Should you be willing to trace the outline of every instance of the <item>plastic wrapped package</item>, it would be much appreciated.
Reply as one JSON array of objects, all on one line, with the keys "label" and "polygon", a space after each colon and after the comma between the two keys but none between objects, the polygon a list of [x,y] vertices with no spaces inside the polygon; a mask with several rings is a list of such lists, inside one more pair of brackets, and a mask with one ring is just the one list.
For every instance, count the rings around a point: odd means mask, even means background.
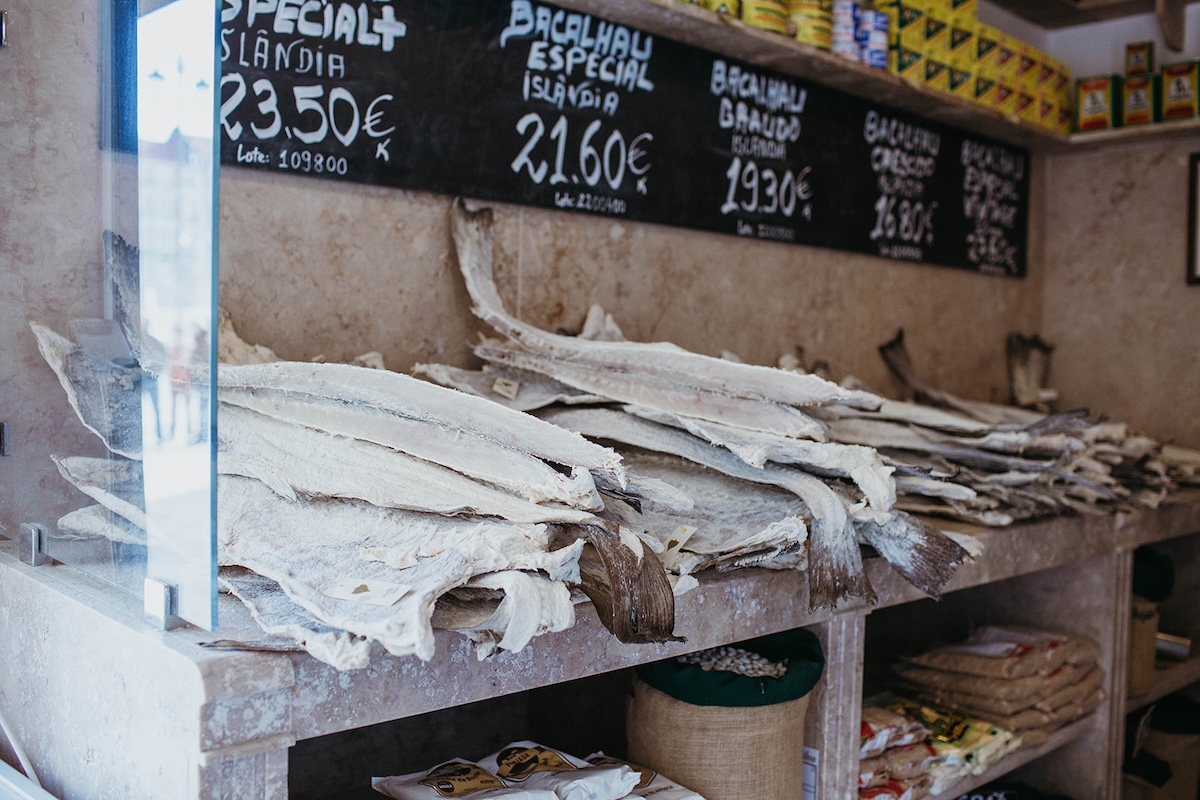
[{"label": "plastic wrapped package", "polygon": [[497,752],[480,761],[479,765],[494,774],[510,786],[516,785],[524,788],[549,790],[560,800],[621,800],[641,781],[639,775],[626,764],[606,765],[594,765],[563,752],[529,741],[512,742]]},{"label": "plastic wrapped package", "polygon": [[372,786],[378,792],[395,800],[431,800],[449,797],[469,797],[474,800],[558,800],[558,796],[552,790],[509,787],[493,773],[472,762],[462,759],[453,759],[427,770],[400,776],[372,778]]},{"label": "plastic wrapped package", "polygon": [[626,765],[639,775],[639,782],[627,795],[626,800],[652,797],[656,800],[706,800],[703,796],[677,783],[666,776],[653,770],[610,757],[602,753],[594,753],[586,759],[591,764],[601,766]]}]

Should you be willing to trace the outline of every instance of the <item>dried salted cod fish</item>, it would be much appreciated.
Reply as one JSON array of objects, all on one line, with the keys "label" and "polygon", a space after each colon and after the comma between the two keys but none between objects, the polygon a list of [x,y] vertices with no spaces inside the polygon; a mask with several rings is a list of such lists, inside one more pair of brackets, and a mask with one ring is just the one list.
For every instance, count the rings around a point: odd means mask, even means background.
[{"label": "dried salted cod fish", "polygon": [[893,468],[886,466],[874,449],[864,446],[800,440],[761,432],[744,430],[725,425],[635,407],[627,406],[625,411],[656,422],[685,430],[713,444],[727,448],[751,466],[762,467],[768,462],[796,465],[820,475],[849,478],[859,487],[871,507],[883,511],[889,510],[895,502],[896,492],[892,478]]},{"label": "dried salted cod fish", "polygon": [[935,406],[952,409],[989,425],[1009,424],[1023,426],[1032,424],[1043,418],[1044,414],[1011,406],[967,400],[936,388],[917,377],[904,341],[904,333],[901,329],[894,338],[878,348],[881,356],[893,374],[912,391],[918,399]]},{"label": "dried salted cod fish", "polygon": [[623,332],[611,314],[607,313],[599,304],[593,304],[589,309],[578,337],[596,341],[627,341]]},{"label": "dried salted cod fish", "polygon": [[142,450],[141,373],[139,369],[121,366],[89,356],[79,346],[39,323],[29,322],[36,337],[40,352],[58,378],[73,409],[85,427],[98,436],[109,450],[132,459],[140,459]]},{"label": "dried salted cod fish", "polygon": [[[293,500],[300,496],[361,499],[381,508],[398,508],[448,515],[470,514],[492,516],[524,523],[554,522],[597,523],[591,513],[563,505],[539,505],[441,466],[386,447],[289,423],[236,406],[222,405],[218,421],[218,469],[220,473],[255,478],[269,485],[277,494]],[[312,460],[313,453],[320,453],[319,461]]]},{"label": "dried salted cod fish", "polygon": [[134,525],[145,530],[147,526],[141,462],[112,459],[51,455],[52,459],[65,479],[82,492]]},{"label": "dried salted cod fish", "polygon": [[977,492],[970,487],[949,481],[914,476],[900,475],[895,478],[896,489],[898,493],[906,495],[918,495],[965,501],[973,500],[978,496]]},{"label": "dried salted cod fish", "polygon": [[1041,408],[1046,404],[1058,399],[1058,392],[1045,388],[1049,374],[1050,360],[1054,347],[1046,343],[1037,335],[1029,337],[1013,332],[1006,339],[1006,360],[1012,401],[1016,406]]},{"label": "dried salted cod fish", "polygon": [[575,615],[570,593],[565,585],[535,573],[509,570],[475,577],[464,587],[455,589],[440,598],[435,608],[433,623],[436,628],[455,630],[465,635],[476,643],[476,654],[480,661],[493,654],[498,648],[515,652],[521,650],[537,635],[565,630],[574,624]]},{"label": "dried salted cod fish", "polygon": [[[224,475],[219,480],[218,549],[220,564],[243,566],[279,583],[289,596],[322,623],[379,641],[393,655],[414,654],[426,661],[433,655],[434,643],[430,620],[436,598],[480,573],[510,569],[543,569],[561,574],[571,570],[570,560],[578,551],[548,552],[549,535],[545,527],[492,520],[451,518],[380,508],[358,501],[325,501],[305,502],[284,500],[259,481]],[[335,597],[340,586],[359,584],[383,588],[369,595],[395,595],[391,606]],[[402,569],[359,557],[363,552],[405,565]]]},{"label": "dried salted cod fish", "polygon": [[[823,420],[837,420],[845,418],[863,418],[913,424],[926,429],[937,430],[952,434],[973,435],[980,435],[997,430],[995,426],[942,409],[909,402],[898,401],[884,398],[877,410],[868,411],[838,406],[826,406],[813,410],[814,415]],[[1017,426],[1010,426],[1014,431]]]},{"label": "dried salted cod fish", "polygon": [[[388,446],[507,488],[535,502],[562,502],[582,508],[600,508],[600,501],[589,471],[621,487],[624,480],[618,456],[610,450],[543,423],[530,416],[479,398],[397,373],[364,369],[348,365],[284,363],[220,368],[221,400],[303,425]],[[544,462],[575,468],[568,478]]]},{"label": "dried salted cod fish", "polygon": [[620,504],[614,504],[625,526],[635,527],[654,539],[653,547],[666,568],[675,573],[686,574],[712,567],[723,569],[746,566],[793,568],[804,565],[807,528],[803,518],[808,512],[807,506],[792,493],[770,486],[736,479],[692,463],[676,456],[626,452],[623,456],[632,480],[643,480],[645,475],[668,482],[696,499],[693,507],[683,512],[651,502],[643,503],[641,513],[621,514]]},{"label": "dried salted cod fish", "polygon": [[776,486],[794,493],[806,503],[812,516],[809,543],[809,568],[810,604],[811,608],[832,607],[842,598],[849,596],[873,599],[873,592],[862,569],[861,558],[846,509],[841,500],[826,484],[810,475],[788,467],[770,466],[762,468],[751,467],[729,451],[712,446],[685,432],[609,409],[543,410],[543,418],[586,435],[678,456],[739,479]]},{"label": "dried salted cod fish", "polygon": [[486,361],[545,374],[585,392],[613,400],[733,425],[753,430],[770,431],[793,437],[809,436],[816,428],[811,417],[794,407],[757,398],[740,397],[663,378],[651,374],[594,365],[581,361],[551,358],[514,347],[489,342],[476,345],[474,353]]},{"label": "dried salted cod fish", "polygon": [[218,587],[239,599],[247,608],[256,622],[265,633],[292,641],[315,658],[341,671],[366,668],[370,659],[370,641],[337,628],[324,625],[312,618],[304,609],[289,598],[276,582],[243,568],[224,567],[219,570]]},{"label": "dried salted cod fish", "polygon": [[91,505],[68,513],[58,520],[56,535],[68,538],[86,538],[103,537],[117,543],[146,546],[147,538],[145,530],[101,505]]},{"label": "dried salted cod fish", "polygon": [[[552,334],[522,322],[507,313],[494,284],[492,238],[492,215],[489,208],[470,212],[461,200],[454,202],[451,212],[451,226],[460,267],[477,316],[508,338],[530,351],[552,359],[592,369],[642,375],[713,393],[801,406],[825,403],[848,403],[874,407],[878,401],[872,396],[854,392],[818,378],[767,367],[738,364],[690,352],[671,344],[592,340]],[[554,375],[565,382],[587,389],[558,375]],[[638,403],[634,398],[615,398]]]},{"label": "dried salted cod fish", "polygon": [[931,598],[939,599],[943,589],[952,576],[956,567],[969,557],[968,552],[958,543],[926,523],[902,512],[895,512],[887,521],[860,520],[855,523],[856,529],[863,540],[874,548],[904,578]]},{"label": "dried salted cod fish", "polygon": [[585,393],[539,373],[487,364],[482,370],[468,370],[441,364],[415,364],[412,373],[442,385],[494,401],[520,411],[531,411],[557,403],[571,405],[609,402],[604,398]]}]

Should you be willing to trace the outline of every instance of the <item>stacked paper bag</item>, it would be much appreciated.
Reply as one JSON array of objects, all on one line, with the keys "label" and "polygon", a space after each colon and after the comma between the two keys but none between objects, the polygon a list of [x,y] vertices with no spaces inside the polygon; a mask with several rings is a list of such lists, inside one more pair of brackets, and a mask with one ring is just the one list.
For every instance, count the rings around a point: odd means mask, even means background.
[{"label": "stacked paper bag", "polygon": [[924,741],[931,731],[921,723],[882,706],[864,705],[861,724],[860,768],[858,785],[860,798],[900,798],[914,800],[925,795],[931,783],[928,774],[929,765],[935,754],[933,749]]},{"label": "stacked paper bag", "polygon": [[1019,735],[1024,747],[1039,746],[1055,731],[1093,711],[1104,699],[1102,670],[1097,666],[1099,647],[1085,638],[1014,627],[991,626],[978,629],[966,642],[937,649],[908,660],[896,667],[904,685],[925,701],[972,716]]}]

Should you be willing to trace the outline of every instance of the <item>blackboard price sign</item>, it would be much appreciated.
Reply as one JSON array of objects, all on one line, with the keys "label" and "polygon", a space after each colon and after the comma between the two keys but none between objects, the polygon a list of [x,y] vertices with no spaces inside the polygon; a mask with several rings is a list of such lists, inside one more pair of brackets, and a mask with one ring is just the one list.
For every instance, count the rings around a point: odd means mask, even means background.
[{"label": "blackboard price sign", "polygon": [[1029,155],[1025,151],[961,132],[903,112],[650,34],[613,21],[531,0],[222,0],[221,154],[223,164],[330,179],[389,185],[610,216],[1017,276],[1025,271]]}]

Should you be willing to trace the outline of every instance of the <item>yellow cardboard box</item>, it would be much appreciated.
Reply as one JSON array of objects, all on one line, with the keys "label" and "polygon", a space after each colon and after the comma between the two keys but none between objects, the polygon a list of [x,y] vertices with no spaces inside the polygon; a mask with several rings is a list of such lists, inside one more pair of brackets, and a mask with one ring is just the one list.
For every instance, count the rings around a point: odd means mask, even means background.
[{"label": "yellow cardboard box", "polygon": [[949,68],[943,59],[937,59],[927,56],[925,57],[924,83],[928,88],[945,93],[949,93]]},{"label": "yellow cardboard box", "polygon": [[997,80],[993,77],[980,74],[977,71],[974,81],[974,101],[979,105],[991,108],[997,107],[997,95],[999,84]]},{"label": "yellow cardboard box", "polygon": [[978,23],[976,30],[976,39],[977,67],[979,71],[990,76],[999,77],[999,63],[1000,45],[1004,35],[997,29],[984,23]]},{"label": "yellow cardboard box", "polygon": [[1078,104],[1077,102],[1076,126],[1079,131],[1099,130],[1116,127],[1116,76],[1107,75],[1079,79],[1077,87]]},{"label": "yellow cardboard box", "polygon": [[1018,108],[1018,91],[1014,84],[1003,79],[999,79],[997,83],[994,108],[1002,114],[1016,116]]},{"label": "yellow cardboard box", "polygon": [[978,25],[975,21],[951,17],[948,45],[949,61],[963,69],[974,70],[978,62],[976,37]]},{"label": "yellow cardboard box", "polygon": [[922,51],[906,47],[902,44],[889,48],[888,67],[890,73],[916,84],[924,84],[925,58]]},{"label": "yellow cardboard box", "polygon": [[1160,109],[1160,120],[1184,119],[1197,116],[1198,110],[1197,96],[1200,76],[1198,69],[1200,62],[1193,61],[1163,65],[1161,74]]},{"label": "yellow cardboard box", "polygon": [[1012,84],[1016,84],[1017,74],[1022,44],[1020,40],[1007,34],[1001,33],[999,39],[999,43],[997,47],[998,53],[996,57],[996,72],[999,78]]},{"label": "yellow cardboard box", "polygon": [[948,65],[948,90],[951,95],[969,101],[975,101],[975,82],[976,76],[973,69],[964,69],[953,62]]},{"label": "yellow cardboard box", "polygon": [[1040,76],[1043,55],[1039,48],[1022,41],[1020,47],[1017,59],[1016,76],[1015,81],[1020,88],[1031,93],[1036,93]]}]

